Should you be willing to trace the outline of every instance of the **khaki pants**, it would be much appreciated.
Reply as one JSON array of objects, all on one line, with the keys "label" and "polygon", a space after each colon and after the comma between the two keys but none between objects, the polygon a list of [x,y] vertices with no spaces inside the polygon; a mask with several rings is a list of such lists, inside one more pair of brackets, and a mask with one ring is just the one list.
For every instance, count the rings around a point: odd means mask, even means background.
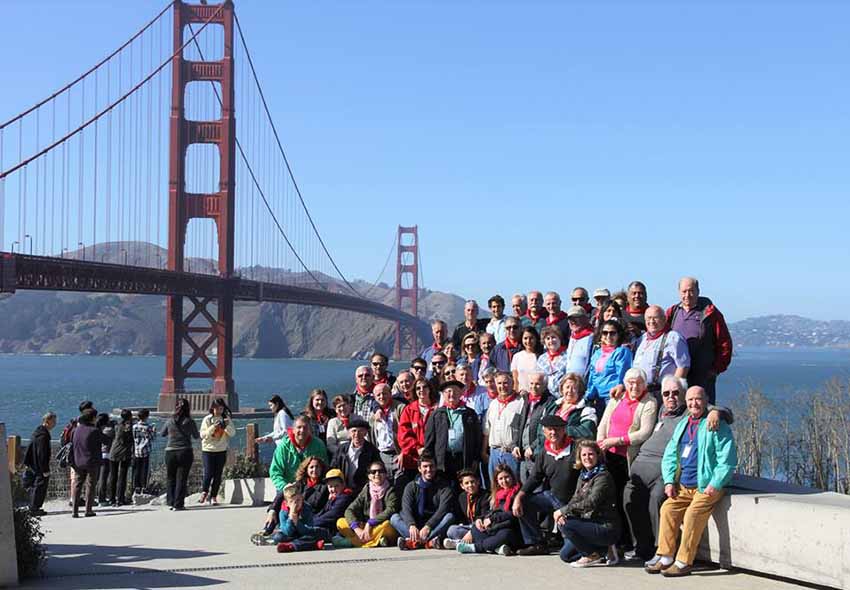
[{"label": "khaki pants", "polygon": [[[658,555],[671,557],[675,554],[675,559],[688,565],[693,564],[703,532],[716,503],[723,497],[724,492],[719,490],[712,496],[701,493],[695,488],[689,488],[679,485],[676,498],[668,498],[661,507],[658,547]],[[676,554],[676,541],[680,526],[682,526],[681,544]]]},{"label": "khaki pants", "polygon": [[350,527],[348,522],[344,517],[337,520],[337,527],[340,534],[352,542],[354,547],[370,548],[379,546],[380,540],[385,537],[391,545],[395,544],[398,535],[388,519],[372,528],[372,536],[370,540],[364,543],[360,539],[354,531]]}]

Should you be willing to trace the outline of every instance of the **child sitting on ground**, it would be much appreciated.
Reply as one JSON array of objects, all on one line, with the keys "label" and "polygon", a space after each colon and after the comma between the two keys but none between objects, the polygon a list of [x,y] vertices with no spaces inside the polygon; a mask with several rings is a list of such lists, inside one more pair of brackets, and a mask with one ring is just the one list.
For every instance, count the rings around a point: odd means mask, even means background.
[{"label": "child sitting on ground", "polygon": [[325,541],[330,540],[330,533],[325,529],[313,525],[313,508],[304,501],[304,497],[297,484],[292,483],[285,486],[283,492],[284,501],[281,506],[279,531],[274,534],[273,539],[277,544],[277,551],[281,553],[285,552],[324,549]]}]

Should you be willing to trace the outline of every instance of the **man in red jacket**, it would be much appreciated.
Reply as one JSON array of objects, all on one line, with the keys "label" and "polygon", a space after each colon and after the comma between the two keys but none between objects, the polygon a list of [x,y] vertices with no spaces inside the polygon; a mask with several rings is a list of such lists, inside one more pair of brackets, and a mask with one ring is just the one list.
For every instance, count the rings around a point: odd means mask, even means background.
[{"label": "man in red jacket", "polygon": [[731,337],[723,316],[709,298],[699,296],[699,281],[691,276],[680,279],[678,286],[681,301],[667,310],[668,325],[687,341],[691,360],[691,365],[687,378],[689,386],[702,386],[706,391],[709,403],[714,405],[716,398],[715,384],[717,376],[726,370],[731,362],[733,346]]}]

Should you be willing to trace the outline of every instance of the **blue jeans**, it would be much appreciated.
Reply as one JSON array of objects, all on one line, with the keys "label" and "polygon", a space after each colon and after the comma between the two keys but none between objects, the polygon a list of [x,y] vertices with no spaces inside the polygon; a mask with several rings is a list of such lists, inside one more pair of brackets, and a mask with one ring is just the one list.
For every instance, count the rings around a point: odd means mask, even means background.
[{"label": "blue jeans", "polygon": [[[429,541],[438,537],[444,536],[449,527],[455,519],[453,513],[447,513],[435,527],[431,531],[427,539]],[[401,538],[407,539],[409,536],[409,530],[410,524],[405,522],[400,513],[391,515],[390,522]],[[417,528],[421,528],[421,526],[417,524]],[[424,526],[424,520],[421,525]]]},{"label": "blue jeans", "polygon": [[504,463],[510,467],[518,481],[519,476],[518,469],[519,465],[517,460],[510,452],[506,452],[496,447],[490,447],[489,470],[489,477],[492,483],[495,467],[500,463]]},{"label": "blue jeans", "polygon": [[472,525],[457,524],[449,526],[446,533],[446,537],[450,539],[459,540],[463,538],[466,534],[470,532]]},{"label": "blue jeans", "polygon": [[564,544],[560,553],[561,559],[566,562],[573,561],[579,556],[585,556],[595,553],[602,555],[606,554],[609,546],[617,542],[620,534],[620,528],[579,518],[568,518],[564,526],[558,527],[564,538]]},{"label": "blue jeans", "polygon": [[549,490],[538,493],[530,494],[525,496],[523,506],[523,515],[520,519],[520,528],[523,538],[523,542],[529,545],[535,545],[543,542],[543,536],[540,527],[541,515],[545,515],[550,514],[563,505]]}]

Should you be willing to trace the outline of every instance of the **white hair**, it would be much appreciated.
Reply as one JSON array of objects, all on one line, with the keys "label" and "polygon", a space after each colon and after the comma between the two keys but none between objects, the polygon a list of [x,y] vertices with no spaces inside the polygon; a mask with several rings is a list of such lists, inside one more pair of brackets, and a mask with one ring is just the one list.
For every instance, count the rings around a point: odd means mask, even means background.
[{"label": "white hair", "polygon": [[642,380],[645,385],[647,381],[647,376],[643,369],[636,367],[632,367],[626,371],[625,375],[623,380],[624,382],[630,379],[638,379]]},{"label": "white hair", "polygon": [[677,389],[684,395],[688,388],[687,381],[683,378],[678,377],[672,374],[667,374],[669,375],[664,376],[661,382],[661,386],[662,390],[665,388],[665,384],[669,382],[675,383]]}]

